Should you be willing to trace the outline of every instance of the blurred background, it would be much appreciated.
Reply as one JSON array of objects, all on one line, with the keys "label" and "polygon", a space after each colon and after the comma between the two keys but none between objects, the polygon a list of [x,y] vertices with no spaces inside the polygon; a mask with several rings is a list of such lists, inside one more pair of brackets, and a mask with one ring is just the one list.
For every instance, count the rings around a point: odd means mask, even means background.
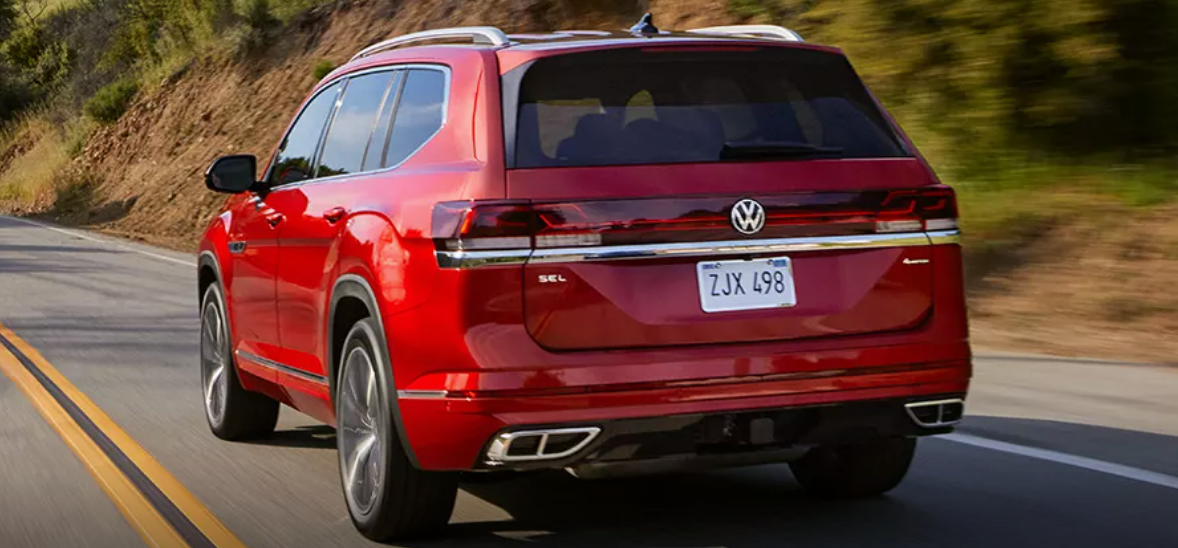
[{"label": "blurred background", "polygon": [[1061,354],[1167,361],[1177,349],[1178,300],[1170,282],[1178,278],[1178,208],[1172,199],[1178,178],[1178,0],[388,0],[323,2],[316,0],[0,0],[0,212],[41,217],[189,251],[222,198],[205,191],[199,176],[213,157],[235,151],[267,155],[298,102],[316,81],[363,46],[396,33],[451,25],[490,24],[512,31],[628,27],[648,10],[664,30],[736,23],[773,23],[797,29],[807,40],[841,47],[962,201],[974,338],[981,345]]}]

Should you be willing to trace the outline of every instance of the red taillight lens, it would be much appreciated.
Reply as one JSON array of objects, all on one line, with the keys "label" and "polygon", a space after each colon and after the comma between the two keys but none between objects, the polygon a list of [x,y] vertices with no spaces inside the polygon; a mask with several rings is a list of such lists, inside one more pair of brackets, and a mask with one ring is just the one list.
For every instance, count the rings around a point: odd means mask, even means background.
[{"label": "red taillight lens", "polygon": [[631,244],[649,242],[697,241],[717,232],[731,229],[727,217],[706,207],[693,206],[693,200],[642,200],[638,201],[599,201],[578,203],[542,204],[536,206],[536,248]]},{"label": "red taillight lens", "polygon": [[530,248],[532,244],[532,210],[527,204],[504,202],[464,202],[443,202],[434,207],[432,219],[432,237],[440,247],[451,250],[470,249],[509,249]]},{"label": "red taillight lens", "polygon": [[[489,250],[627,245],[632,244],[719,241],[746,238],[735,230],[731,216],[734,198],[680,197],[636,200],[599,200],[570,203],[532,203],[503,201],[468,201],[439,203],[433,210],[431,235],[440,250]],[[954,192],[946,185],[909,190],[786,194],[755,198],[765,209],[764,227],[753,237],[762,239],[949,230],[957,229],[957,207]]]},{"label": "red taillight lens", "polygon": [[955,192],[948,186],[936,186],[918,189],[891,191],[883,201],[877,219],[876,232],[903,232],[943,230],[956,229],[958,216]]}]

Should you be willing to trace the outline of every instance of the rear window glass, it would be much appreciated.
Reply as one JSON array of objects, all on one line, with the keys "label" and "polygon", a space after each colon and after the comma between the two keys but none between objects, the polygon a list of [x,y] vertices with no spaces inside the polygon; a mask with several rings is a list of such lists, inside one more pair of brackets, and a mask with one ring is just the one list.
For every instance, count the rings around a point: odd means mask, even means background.
[{"label": "rear window glass", "polygon": [[690,51],[650,48],[571,54],[539,60],[529,68],[518,85],[514,161],[518,168],[826,158],[882,158],[908,155],[845,58],[826,52],[777,48],[706,50]]}]

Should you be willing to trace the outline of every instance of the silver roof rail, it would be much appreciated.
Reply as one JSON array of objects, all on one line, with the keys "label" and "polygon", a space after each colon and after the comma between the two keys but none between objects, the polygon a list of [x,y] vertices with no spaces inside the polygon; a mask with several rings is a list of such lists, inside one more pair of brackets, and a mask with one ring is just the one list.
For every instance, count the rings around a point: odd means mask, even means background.
[{"label": "silver roof rail", "polygon": [[509,45],[511,41],[503,31],[495,27],[482,26],[474,27],[459,27],[429,30],[398,36],[378,43],[363,49],[352,57],[352,61],[411,43],[424,41],[448,39],[469,38],[475,43],[497,46]]},{"label": "silver roof rail", "polygon": [[778,39],[786,41],[803,42],[801,35],[794,31],[783,27],[772,25],[735,25],[731,26],[720,26],[692,29],[686,32],[735,36],[747,36]]}]

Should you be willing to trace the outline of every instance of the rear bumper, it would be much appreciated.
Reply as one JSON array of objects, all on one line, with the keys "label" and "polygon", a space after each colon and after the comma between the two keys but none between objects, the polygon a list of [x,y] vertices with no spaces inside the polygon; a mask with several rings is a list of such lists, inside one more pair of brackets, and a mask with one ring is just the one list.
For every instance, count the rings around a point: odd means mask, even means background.
[{"label": "rear bumper", "polygon": [[[950,424],[921,425],[905,407],[929,401],[954,402],[959,410],[964,394],[945,394],[933,397],[899,398],[747,411],[663,416],[605,421],[586,428],[585,441],[575,445],[569,425],[560,425],[558,430],[539,429],[513,430],[496,436],[492,446],[501,438],[525,433],[554,432],[546,442],[551,450],[543,452],[553,458],[536,458],[539,437],[516,439],[516,444],[500,449],[491,459],[478,463],[477,468],[489,470],[522,470],[552,468],[571,468],[577,475],[586,477],[620,475],[720,465],[752,464],[792,460],[813,446],[862,442],[885,437],[913,437],[949,433],[954,427]],[[557,447],[562,433],[568,441]],[[956,422],[961,416],[956,413],[950,422]]]},{"label": "rear bumper", "polygon": [[[774,417],[774,428],[786,429],[754,449],[787,449],[807,444],[847,442],[863,435],[924,435],[946,432],[947,428],[923,428],[913,423],[903,411],[905,402],[951,397],[960,398],[967,392],[971,373],[967,345],[961,344],[966,354],[958,359],[911,364],[817,370],[797,373],[639,385],[581,387],[576,390],[521,387],[513,390],[430,393],[403,392],[399,397],[399,407],[407,439],[420,468],[435,470],[487,470],[486,452],[492,440],[501,433],[524,429],[575,426],[600,427],[601,433],[591,444],[565,460],[526,464],[519,467],[559,467],[599,460],[633,460],[677,454],[691,435],[680,433],[679,450],[625,455],[608,445],[624,438],[621,433],[635,430],[650,433],[687,428],[693,432],[719,417],[736,417],[737,422],[763,416]],[[639,436],[658,447],[666,442],[662,435]],[[834,418],[836,424],[850,416],[852,428],[828,428]],[[825,427],[809,424],[818,417]]]}]

